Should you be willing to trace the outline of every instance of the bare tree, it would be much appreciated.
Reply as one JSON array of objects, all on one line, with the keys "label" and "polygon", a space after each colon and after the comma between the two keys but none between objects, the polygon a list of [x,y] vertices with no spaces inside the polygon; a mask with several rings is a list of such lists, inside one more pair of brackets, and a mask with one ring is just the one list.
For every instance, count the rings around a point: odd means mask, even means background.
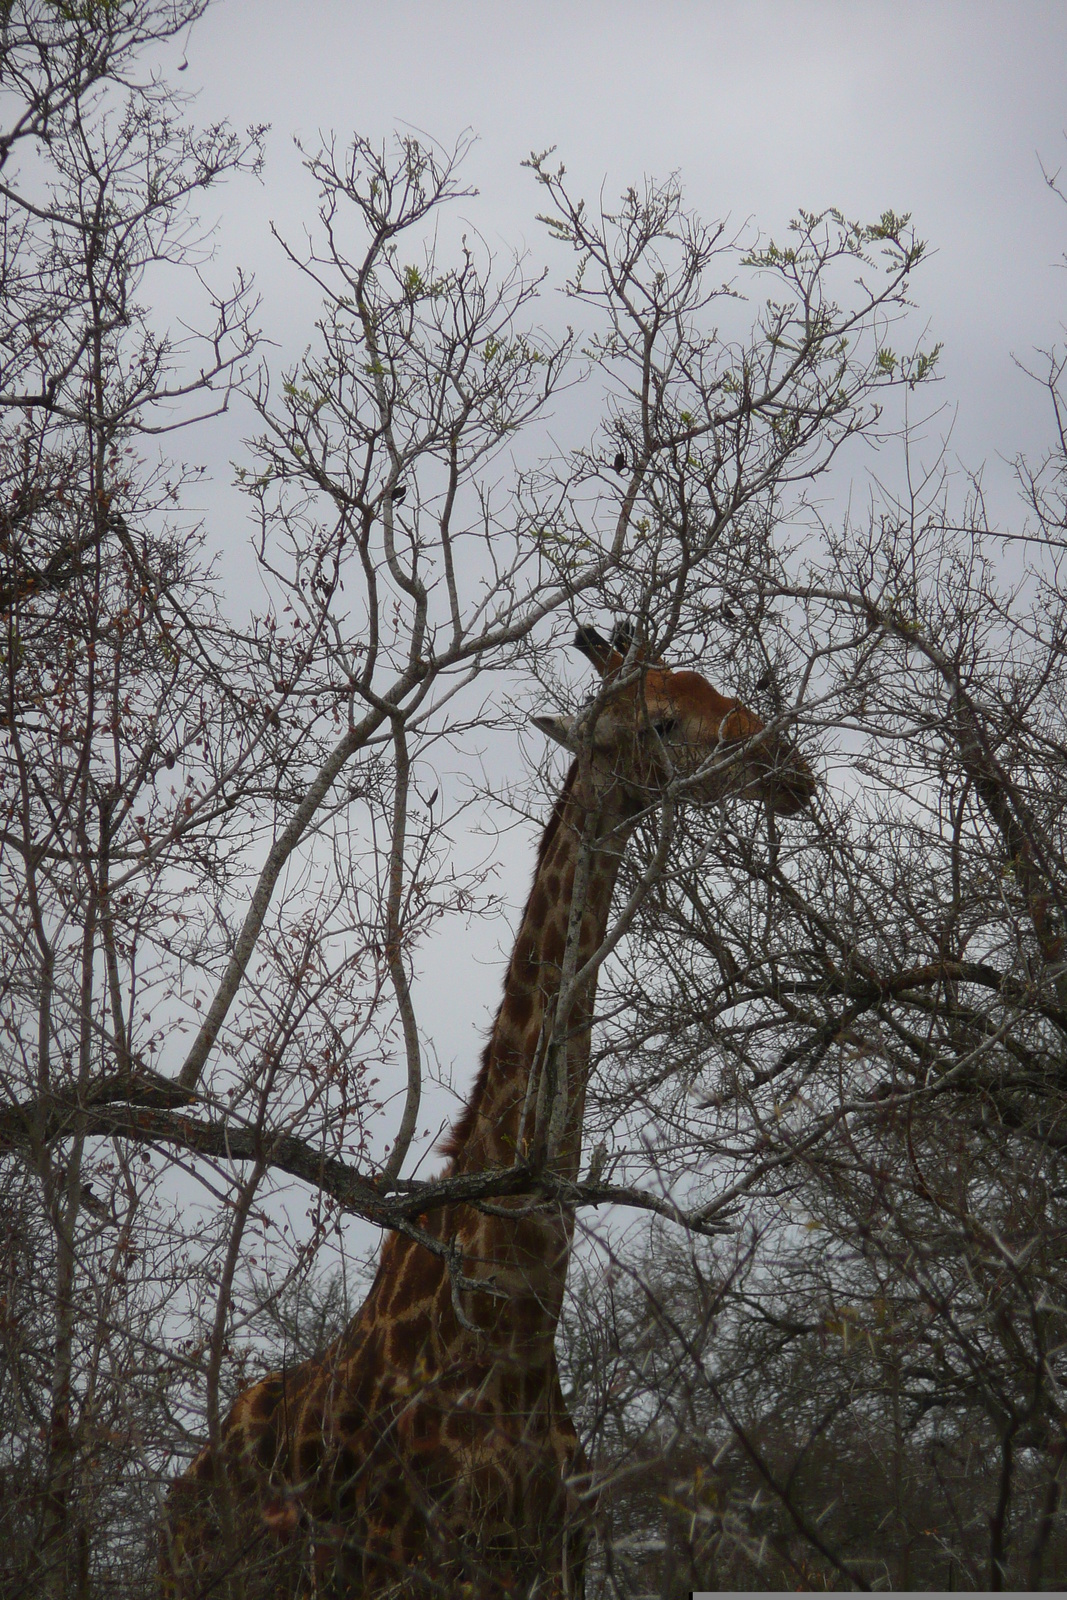
[{"label": "bare tree", "polygon": [[207,297],[207,327],[188,353],[199,364],[190,378],[174,341],[153,327],[140,295],[147,279],[207,256],[189,206],[213,182],[258,165],[258,136],[185,129],[177,97],[137,69],[138,52],[191,24],[203,6],[148,2],[129,6],[7,6],[0,38],[0,70],[12,119],[0,139],[2,232],[0,607],[2,613],[3,1117],[20,1156],[4,1173],[10,1268],[6,1289],[4,1581],[9,1593],[86,1594],[100,1572],[132,1580],[145,1555],[122,1534],[143,1513],[150,1435],[144,1397],[160,1360],[159,1320],[176,1288],[174,1245],[161,1231],[143,1164],[131,1150],[89,1139],[83,1111],[102,1084],[169,1097],[150,1071],[163,1022],[143,1023],[165,981],[154,952],[164,902],[172,903],[174,863],[212,858],[210,782],[169,795],[162,779],[188,761],[220,698],[197,636],[209,638],[218,621],[193,534],[168,526],[167,507],[181,495],[183,471],[145,461],[153,436],[190,417],[216,412],[249,370],[254,344],[247,287]]},{"label": "bare tree", "polygon": [[[507,697],[538,675],[562,702],[552,644],[577,611],[625,614],[655,655],[720,661],[725,689],[770,683],[767,721],[783,731],[856,717],[875,647],[917,661],[909,592],[860,575],[821,585],[781,546],[780,518],[849,438],[878,423],[880,390],[925,377],[933,354],[901,364],[885,340],[922,252],[903,217],[861,227],[836,213],[799,218],[790,245],[750,249],[688,214],[677,182],[627,192],[617,213],[593,216],[544,156],[531,161],[553,235],[573,254],[570,300],[589,323],[584,348],[535,324],[540,273],[434,231],[461,188],[461,156],[407,137],[388,149],[362,138],[308,155],[320,211],[312,245],[289,256],[324,297],[315,345],[279,382],[258,365],[249,284],[207,294],[203,339],[183,344],[145,310],[146,288],[174,268],[211,274],[196,205],[219,179],[258,170],[260,135],[187,128],[179,98],[140,66],[144,50],[192,24],[202,5],[145,1],[74,9],[21,3],[4,12],[0,59],[14,109],[0,144],[3,201],[2,846],[3,1165],[10,1268],[4,1299],[5,1592],[64,1595],[151,1583],[137,1533],[174,1464],[218,1436],[229,1397],[261,1364],[253,1319],[298,1281],[345,1214],[425,1239],[417,1218],[455,1198],[492,1199],[523,1175],[472,1174],[463,1189],[402,1177],[418,1128],[427,1054],[412,971],[417,944],[441,919],[477,908],[482,884],[452,857],[458,801],[443,785],[439,750],[516,719]],[[668,926],[677,979],[722,948],[724,984],[738,992],[725,916],[821,929],[846,824],[826,821],[807,839],[797,903],[778,884],[800,842],[718,821],[710,873],[706,824],[682,828],[670,868],[653,858],[608,939],[619,984],[629,970],[623,933],[647,894],[649,939]],[[265,605],[226,605],[183,504],[191,474],[170,456],[172,430],[212,416],[239,388],[254,408],[257,432],[242,466]],[[987,700],[955,698],[958,760],[1033,912],[1050,877],[1040,808],[1019,821],[1031,855],[1019,856],[1007,764],[986,744]],[[711,1202],[674,1183],[720,1163],[704,1124],[668,1150],[590,1175],[562,1198],[569,1209],[616,1201],[710,1228]],[[670,1076],[649,1087],[632,1030],[662,999],[656,983],[626,997],[624,1102],[667,1117],[730,1031],[700,1042],[684,985],[671,991]],[[583,380],[603,427],[561,456],[542,428],[546,405],[563,384]],[[836,1021],[829,988],[814,1024],[760,968],[779,1050],[798,1049],[811,1076],[806,1030]],[[775,1160],[763,1149],[715,1206],[755,1193]],[[750,329],[739,296],[745,281],[771,293]],[[281,1201],[294,1184],[308,1215],[292,1228]],[[821,1106],[820,1150],[843,1123]],[[623,1024],[612,997],[603,1048]]]},{"label": "bare tree", "polygon": [[662,876],[613,971],[591,1129],[601,1134],[606,1173],[654,1176],[694,1227],[733,1217],[734,1237],[711,1247],[660,1240],[644,1262],[616,1246],[571,1313],[587,1435],[600,1441],[606,1515],[604,1592],[673,1594],[684,1587],[1061,1588],[1067,1566],[1061,1499],[1065,1444],[1063,1227],[1065,784],[1062,361],[1050,351],[1042,375],[1053,401],[1054,443],[1038,466],[1017,465],[1028,519],[1017,532],[990,529],[979,493],[957,510],[939,460],[923,468],[913,447],[902,493],[882,495],[867,526],[812,526],[802,546],[740,550],[730,597],[739,686],[819,727],[828,782],[806,835],[692,813],[677,864]]}]

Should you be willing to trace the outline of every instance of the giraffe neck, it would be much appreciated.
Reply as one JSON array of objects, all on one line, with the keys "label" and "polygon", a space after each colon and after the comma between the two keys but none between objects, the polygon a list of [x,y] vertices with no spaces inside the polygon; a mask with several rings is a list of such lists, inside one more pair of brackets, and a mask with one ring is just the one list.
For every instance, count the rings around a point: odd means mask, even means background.
[{"label": "giraffe neck", "polygon": [[635,809],[618,784],[601,793],[574,765],[568,776],[542,840],[535,875],[505,979],[504,993],[472,1096],[445,1149],[453,1157],[451,1172],[475,1171],[527,1161],[547,1161],[558,1175],[573,1178],[578,1174],[596,973],[576,986],[574,978],[605,938],[615,880]]}]

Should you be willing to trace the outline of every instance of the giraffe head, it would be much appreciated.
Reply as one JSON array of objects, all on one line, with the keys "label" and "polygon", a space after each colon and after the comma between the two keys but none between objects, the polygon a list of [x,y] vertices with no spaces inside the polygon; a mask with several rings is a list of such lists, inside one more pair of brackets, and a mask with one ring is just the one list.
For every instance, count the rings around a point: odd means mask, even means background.
[{"label": "giraffe head", "polygon": [[763,800],[775,813],[787,815],[800,811],[812,799],[816,784],[811,769],[795,746],[779,734],[766,732],[760,719],[737,700],[723,697],[697,671],[672,671],[660,662],[634,658],[627,664],[631,636],[620,627],[609,643],[591,627],[582,627],[573,641],[602,675],[603,689],[587,711],[575,717],[534,717],[537,727],[576,754],[588,754],[594,771],[605,781],[619,781],[645,799],[675,777],[682,779],[685,795],[704,804],[730,796]]}]

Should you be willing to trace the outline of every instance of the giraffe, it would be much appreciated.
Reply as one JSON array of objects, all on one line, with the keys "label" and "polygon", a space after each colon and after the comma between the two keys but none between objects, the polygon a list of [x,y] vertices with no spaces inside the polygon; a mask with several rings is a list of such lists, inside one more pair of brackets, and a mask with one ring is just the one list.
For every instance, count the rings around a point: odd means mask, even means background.
[{"label": "giraffe", "polygon": [[[449,1204],[419,1219],[431,1238],[451,1246],[451,1261],[401,1233],[387,1235],[370,1292],[353,1321],[321,1356],[258,1382],[238,1398],[223,1427],[221,1448],[205,1447],[171,1489],[160,1570],[168,1600],[232,1593],[242,1600],[319,1596],[401,1600],[467,1595],[473,1600],[574,1600],[583,1593],[583,1556],[590,1492],[588,1466],[562,1396],[554,1346],[572,1240],[573,1217],[533,1185],[529,1193],[481,1205]],[[763,800],[778,814],[798,812],[814,795],[814,776],[801,754],[736,700],[723,698],[701,675],[638,659],[622,629],[608,642],[588,626],[574,640],[602,677],[597,697],[579,717],[534,717],[537,727],[572,753],[572,764],[544,831],[500,1006],[472,1093],[444,1146],[450,1175],[525,1166],[567,1181],[578,1177],[597,967],[582,970],[604,941],[622,850],[640,815],[673,787],[706,804],[729,796]]]}]

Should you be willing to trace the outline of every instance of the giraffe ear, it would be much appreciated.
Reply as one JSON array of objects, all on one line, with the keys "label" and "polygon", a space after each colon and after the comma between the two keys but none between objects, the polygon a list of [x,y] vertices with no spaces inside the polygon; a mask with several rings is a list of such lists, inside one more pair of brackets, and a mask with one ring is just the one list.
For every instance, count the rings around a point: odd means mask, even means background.
[{"label": "giraffe ear", "polygon": [[547,736],[572,752],[577,749],[574,732],[574,719],[569,717],[535,716],[531,718],[534,725]]}]

